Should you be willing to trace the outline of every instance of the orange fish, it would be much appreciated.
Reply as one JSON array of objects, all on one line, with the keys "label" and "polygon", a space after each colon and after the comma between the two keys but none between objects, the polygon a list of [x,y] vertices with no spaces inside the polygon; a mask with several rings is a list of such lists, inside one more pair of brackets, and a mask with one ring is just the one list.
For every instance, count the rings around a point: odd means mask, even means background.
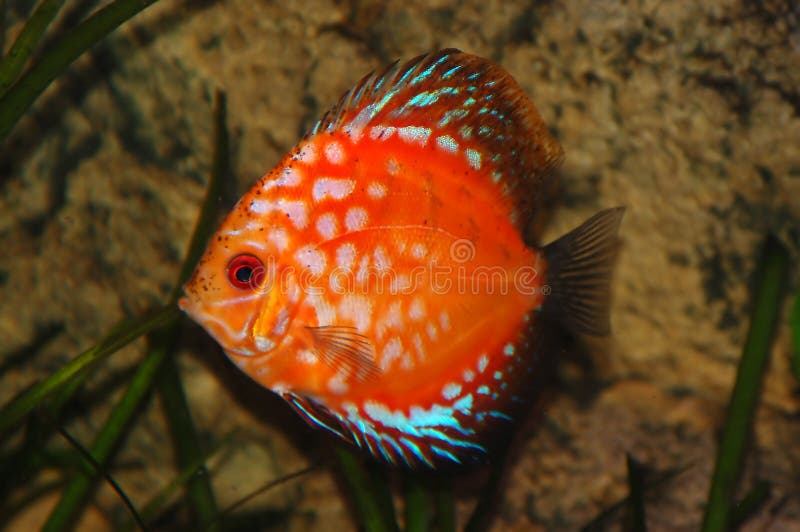
[{"label": "orange fish", "polygon": [[179,306],[212,335],[238,367],[263,386],[282,396],[308,423],[324,429],[390,463],[434,467],[472,462],[490,453],[493,435],[524,414],[531,395],[531,378],[538,360],[558,353],[546,352],[547,340],[561,326],[574,333],[605,334],[608,330],[607,293],[622,208],[601,212],[570,233],[544,248],[528,247],[521,236],[536,206],[545,176],[560,162],[562,151],[526,95],[506,71],[490,61],[449,48],[366,76],[321,118],[301,142],[243,196],[215,234],[185,289]]}]

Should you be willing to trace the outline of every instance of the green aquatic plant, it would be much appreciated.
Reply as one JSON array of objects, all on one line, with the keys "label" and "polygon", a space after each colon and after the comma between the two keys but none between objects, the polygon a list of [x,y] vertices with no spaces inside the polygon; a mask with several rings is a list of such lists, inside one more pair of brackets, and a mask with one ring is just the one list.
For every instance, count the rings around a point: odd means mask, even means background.
[{"label": "green aquatic plant", "polygon": [[14,126],[46,88],[80,56],[119,26],[158,0],[116,0],[99,10],[65,34],[19,78],[17,77],[43,36],[46,28],[65,2],[44,0],[28,20],[15,43],[0,65],[0,141],[4,140]]},{"label": "green aquatic plant", "polygon": [[746,448],[752,429],[763,376],[767,363],[785,292],[785,284],[789,266],[788,253],[778,240],[770,236],[766,241],[756,276],[757,286],[753,299],[750,327],[739,364],[719,447],[703,524],[703,532],[721,532],[729,529],[735,524],[732,517],[736,502],[734,498],[739,479],[746,457]]}]

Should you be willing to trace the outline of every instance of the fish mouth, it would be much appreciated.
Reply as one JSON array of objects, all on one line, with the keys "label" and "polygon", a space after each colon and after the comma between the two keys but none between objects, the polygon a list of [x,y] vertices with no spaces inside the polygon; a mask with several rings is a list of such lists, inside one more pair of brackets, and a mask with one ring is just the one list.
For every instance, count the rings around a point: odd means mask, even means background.
[{"label": "fish mouth", "polygon": [[198,307],[197,302],[193,300],[189,297],[184,295],[178,299],[177,304],[178,308],[186,314],[193,319],[197,320],[197,311]]}]

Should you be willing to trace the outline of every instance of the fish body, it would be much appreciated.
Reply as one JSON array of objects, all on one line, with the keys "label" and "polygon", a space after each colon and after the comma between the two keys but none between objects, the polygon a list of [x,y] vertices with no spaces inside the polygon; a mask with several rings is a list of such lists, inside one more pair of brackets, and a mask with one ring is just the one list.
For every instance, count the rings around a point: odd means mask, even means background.
[{"label": "fish body", "polygon": [[603,333],[607,328],[606,301],[607,281],[621,209],[605,211],[546,248],[530,248],[522,238],[545,178],[561,159],[563,153],[528,98],[504,69],[484,59],[451,49],[425,55],[364,78],[335,105],[289,153],[242,197],[218,229],[185,289],[179,305],[220,343],[230,358],[258,383],[282,396],[310,424],[325,429],[390,463],[432,467],[470,462],[489,453],[491,435],[517,418],[531,396],[530,381],[544,344],[546,315],[576,332]]}]

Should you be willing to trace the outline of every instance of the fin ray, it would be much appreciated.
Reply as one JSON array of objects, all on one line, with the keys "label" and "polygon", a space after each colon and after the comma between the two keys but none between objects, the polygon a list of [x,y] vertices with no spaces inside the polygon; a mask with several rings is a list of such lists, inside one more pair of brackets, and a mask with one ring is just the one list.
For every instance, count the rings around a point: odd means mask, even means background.
[{"label": "fin ray", "polygon": [[609,280],[617,250],[617,233],[624,211],[623,206],[599,212],[575,229],[545,247],[544,252],[547,263],[547,283],[551,290],[546,303],[548,310],[555,313],[559,319],[571,332],[593,336],[604,336],[610,333],[609,312]]},{"label": "fin ray", "polygon": [[334,368],[345,368],[348,376],[360,381],[376,379],[382,372],[374,362],[374,349],[369,339],[365,336],[359,333],[355,327],[343,326],[324,326],[312,327],[306,327],[310,332],[314,341],[314,349],[323,362]]}]

